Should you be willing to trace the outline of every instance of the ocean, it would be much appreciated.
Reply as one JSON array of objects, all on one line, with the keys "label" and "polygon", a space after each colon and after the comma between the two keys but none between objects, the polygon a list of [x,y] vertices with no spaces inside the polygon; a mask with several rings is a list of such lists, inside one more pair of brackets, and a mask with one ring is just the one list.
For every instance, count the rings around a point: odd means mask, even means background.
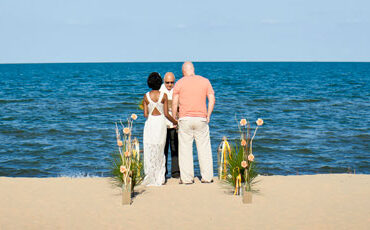
[{"label": "ocean", "polygon": [[[266,62],[194,62],[196,73],[208,78],[212,84],[216,94],[216,103],[210,124],[210,128],[215,174],[217,165],[217,148],[224,135],[231,140],[238,138],[238,123],[241,118],[247,118],[255,129],[255,120],[262,118],[265,124],[259,128],[253,144],[253,150],[260,174],[267,175],[280,175],[330,173],[370,173],[370,63]],[[111,153],[117,150],[115,135],[115,122],[127,119],[133,112],[139,116],[134,124],[133,135],[139,138],[142,148],[142,133],[145,120],[137,105],[148,90],[146,83],[147,76],[152,72],[157,71],[163,76],[168,71],[174,72],[177,79],[181,78],[181,63],[68,63],[64,64],[0,64],[0,176],[19,177],[100,176],[110,176]],[[200,175],[196,152],[194,158],[196,175]]]}]

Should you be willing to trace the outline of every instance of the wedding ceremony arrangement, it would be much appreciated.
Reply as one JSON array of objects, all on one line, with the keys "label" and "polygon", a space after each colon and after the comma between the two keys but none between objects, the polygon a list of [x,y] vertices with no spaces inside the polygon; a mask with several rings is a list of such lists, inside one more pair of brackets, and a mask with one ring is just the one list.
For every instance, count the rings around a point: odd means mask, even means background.
[{"label": "wedding ceremony arrangement", "polygon": [[0,230],[99,229],[170,230],[281,229],[285,230],[370,229],[370,44],[370,0],[344,1],[329,0],[235,1],[103,1],[77,0],[70,1],[26,0],[9,1],[0,0],[0,187]]},{"label": "wedding ceremony arrangement", "polygon": [[[218,178],[220,182],[228,183],[233,189],[233,195],[242,196],[243,203],[252,203],[252,198],[253,186],[258,175],[255,159],[253,152],[253,141],[256,135],[258,128],[264,124],[261,118],[257,119],[253,135],[251,135],[251,124],[248,120],[243,118],[238,125],[240,136],[234,143],[229,142],[225,136],[219,145],[217,154],[218,162]],[[122,205],[131,205],[135,186],[139,185],[145,177],[143,163],[143,151],[140,150],[140,144],[137,138],[132,136],[133,123],[137,118],[137,114],[132,114],[127,120],[127,125],[121,122],[115,124],[115,129],[117,141],[118,152],[112,155],[113,159],[112,173],[117,186],[122,187]]]}]

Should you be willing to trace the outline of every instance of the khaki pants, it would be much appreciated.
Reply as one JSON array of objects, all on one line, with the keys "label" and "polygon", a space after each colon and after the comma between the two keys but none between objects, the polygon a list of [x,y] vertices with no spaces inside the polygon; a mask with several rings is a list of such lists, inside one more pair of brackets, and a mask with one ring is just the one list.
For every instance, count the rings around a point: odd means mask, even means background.
[{"label": "khaki pants", "polygon": [[200,170],[201,175],[203,180],[207,181],[211,181],[213,178],[213,166],[211,144],[210,145],[209,127],[206,118],[196,117],[187,117],[179,119],[179,129],[178,133],[179,145],[179,160],[180,174],[181,180],[185,183],[191,183],[194,177],[193,151],[193,141],[195,138],[198,155]]}]

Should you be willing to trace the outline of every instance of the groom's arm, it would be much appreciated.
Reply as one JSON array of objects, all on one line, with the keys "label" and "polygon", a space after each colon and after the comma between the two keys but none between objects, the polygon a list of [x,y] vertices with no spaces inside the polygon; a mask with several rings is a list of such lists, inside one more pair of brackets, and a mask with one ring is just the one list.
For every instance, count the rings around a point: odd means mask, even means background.
[{"label": "groom's arm", "polygon": [[207,93],[206,91],[208,100],[207,119],[208,124],[209,123],[211,118],[211,115],[213,111],[215,103],[215,94],[213,88],[211,84],[208,79]]},{"label": "groom's arm", "polygon": [[215,95],[213,94],[209,94],[207,95],[208,99],[208,104],[207,117],[207,121],[209,124],[211,116],[211,115],[213,111],[215,103]]}]

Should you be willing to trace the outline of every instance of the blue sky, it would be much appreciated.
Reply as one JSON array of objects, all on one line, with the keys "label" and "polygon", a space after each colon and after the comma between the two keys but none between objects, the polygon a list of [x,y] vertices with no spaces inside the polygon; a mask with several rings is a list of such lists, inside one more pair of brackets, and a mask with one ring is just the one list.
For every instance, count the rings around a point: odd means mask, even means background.
[{"label": "blue sky", "polygon": [[67,62],[91,62],[180,61],[188,60],[197,61],[370,61],[370,0],[271,0],[251,1],[247,0],[211,1],[173,1],[75,0],[0,0],[0,63]]}]

